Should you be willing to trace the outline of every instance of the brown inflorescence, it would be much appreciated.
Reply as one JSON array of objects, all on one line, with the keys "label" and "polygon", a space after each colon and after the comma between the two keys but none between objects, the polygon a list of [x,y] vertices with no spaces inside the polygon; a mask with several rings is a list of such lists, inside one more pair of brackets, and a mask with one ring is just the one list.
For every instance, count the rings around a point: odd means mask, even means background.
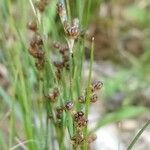
[{"label": "brown inflorescence", "polygon": [[72,110],[74,106],[73,101],[69,101],[65,103],[65,109],[68,110]]},{"label": "brown inflorescence", "polygon": [[100,81],[96,81],[92,83],[92,92],[94,92],[101,89],[103,85],[104,84]]},{"label": "brown inflorescence", "polygon": [[69,38],[76,39],[79,35],[80,30],[79,29],[79,22],[77,18],[76,18],[74,19],[73,20],[71,24],[70,24],[67,22],[64,23],[64,28],[66,33]]},{"label": "brown inflorescence", "polygon": [[71,139],[71,143],[74,145],[81,145],[84,141],[84,137],[82,133],[76,133]]},{"label": "brown inflorescence", "polygon": [[43,69],[45,63],[44,54],[42,47],[43,45],[43,41],[41,37],[38,33],[35,32],[30,42],[30,45],[28,50],[30,54],[31,55],[36,59],[36,63],[35,64],[38,70],[39,68],[39,70]]},{"label": "brown inflorescence", "polygon": [[80,111],[74,114],[74,120],[76,125],[78,129],[80,129],[87,126],[88,120],[84,115],[85,114],[81,111]]},{"label": "brown inflorescence", "polygon": [[54,61],[53,63],[56,68],[56,75],[57,79],[59,79],[60,81],[61,77],[61,73],[64,68],[67,70],[69,70],[69,50],[68,46],[64,44],[60,44],[59,42],[54,42],[53,47],[54,45],[54,48],[58,49],[60,54],[61,54],[62,58],[62,61]]},{"label": "brown inflorescence", "polygon": [[57,87],[56,87],[52,90],[53,91],[49,93],[46,97],[50,102],[56,102],[56,100],[57,100],[59,95],[59,91]]}]

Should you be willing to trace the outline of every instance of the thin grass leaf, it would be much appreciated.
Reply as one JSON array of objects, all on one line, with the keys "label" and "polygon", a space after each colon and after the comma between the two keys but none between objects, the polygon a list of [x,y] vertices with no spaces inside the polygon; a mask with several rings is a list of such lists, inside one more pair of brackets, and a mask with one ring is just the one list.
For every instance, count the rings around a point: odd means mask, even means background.
[{"label": "thin grass leaf", "polygon": [[140,115],[148,111],[145,107],[140,107],[130,106],[126,107],[128,106],[124,107],[120,109],[119,110],[108,114],[101,119],[100,119],[95,128],[91,131],[90,130],[90,134],[91,132],[95,132],[97,130],[101,127],[105,125],[112,124],[110,123],[115,123],[121,121],[125,119],[132,118]]},{"label": "thin grass leaf", "polygon": [[132,148],[135,144],[142,134],[150,124],[150,119],[140,130],[131,142],[127,149],[127,150],[131,150]]}]

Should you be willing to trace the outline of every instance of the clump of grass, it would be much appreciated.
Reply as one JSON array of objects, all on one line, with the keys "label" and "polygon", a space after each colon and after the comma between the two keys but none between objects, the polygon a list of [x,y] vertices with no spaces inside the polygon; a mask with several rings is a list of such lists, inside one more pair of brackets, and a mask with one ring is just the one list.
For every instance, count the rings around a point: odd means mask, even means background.
[{"label": "clump of grass", "polygon": [[[91,57],[89,73],[88,81],[86,85],[84,90],[81,91],[82,87],[82,75],[83,53],[76,50],[79,47],[83,47],[82,39],[80,39],[80,31],[81,31],[78,18],[72,19],[69,15],[68,17],[69,12],[67,12],[66,7],[69,11],[68,5],[63,3],[57,3],[57,11],[64,30],[64,34],[67,44],[62,44],[58,41],[54,42],[53,47],[58,50],[59,54],[61,57],[61,61],[52,61],[51,57],[49,57],[49,52],[46,43],[47,43],[46,39],[42,39],[42,24],[42,16],[45,8],[48,3],[42,0],[33,9],[36,15],[34,20],[28,23],[28,28],[33,34],[29,44],[29,53],[36,61],[35,65],[38,71],[36,75],[40,76],[39,80],[39,87],[40,91],[41,103],[38,107],[40,112],[46,110],[45,123],[46,121],[45,134],[45,149],[49,149],[50,147],[49,143],[51,143],[51,148],[54,149],[68,149],[76,149],[80,148],[86,150],[88,149],[90,143],[96,139],[96,135],[88,133],[88,117],[89,109],[90,105],[98,100],[97,91],[101,89],[103,83],[98,81],[92,83],[92,68],[93,58],[94,42],[94,38],[92,38],[91,45]],[[51,134],[49,128],[51,128]],[[38,12],[40,14],[37,16]],[[38,16],[40,16],[40,21]],[[42,122],[42,118],[40,121]]]}]

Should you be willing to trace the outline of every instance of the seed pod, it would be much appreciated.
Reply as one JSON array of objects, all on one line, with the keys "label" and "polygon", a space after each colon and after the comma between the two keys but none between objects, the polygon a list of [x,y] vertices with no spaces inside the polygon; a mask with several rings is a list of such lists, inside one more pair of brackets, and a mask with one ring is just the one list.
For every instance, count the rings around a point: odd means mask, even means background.
[{"label": "seed pod", "polygon": [[97,94],[94,93],[91,98],[91,102],[94,103],[98,100],[98,98]]},{"label": "seed pod", "polygon": [[67,35],[71,38],[76,39],[79,34],[79,30],[78,27],[74,26],[72,26],[65,29]]},{"label": "seed pod", "polygon": [[77,112],[74,114],[74,121],[77,122],[79,121],[77,120],[80,120],[84,115],[85,114],[81,111]]},{"label": "seed pod", "polygon": [[32,39],[30,43],[30,45],[32,48],[36,48],[42,46],[43,45],[43,41],[40,35],[39,34],[35,34]]},{"label": "seed pod", "polygon": [[30,21],[27,25],[28,29],[29,29],[35,32],[36,30],[37,32],[37,25],[36,21]]},{"label": "seed pod", "polygon": [[84,139],[84,138],[83,134],[79,133],[76,134],[76,135],[71,138],[71,143],[74,145],[81,145],[83,143]]},{"label": "seed pod", "polygon": [[102,88],[103,84],[101,81],[96,81],[98,82],[94,82],[92,85],[92,88],[93,92],[97,90],[100,90]]},{"label": "seed pod", "polygon": [[43,51],[39,49],[35,49],[31,47],[28,49],[28,50],[31,55],[35,58],[36,58],[40,59],[44,57],[44,52]]},{"label": "seed pod", "polygon": [[74,106],[73,102],[72,101],[68,101],[67,103],[66,101],[65,108],[67,110],[72,110]]},{"label": "seed pod", "polygon": [[89,120],[84,117],[79,117],[77,121],[77,124],[78,128],[82,128],[87,126],[88,122],[88,121]]}]

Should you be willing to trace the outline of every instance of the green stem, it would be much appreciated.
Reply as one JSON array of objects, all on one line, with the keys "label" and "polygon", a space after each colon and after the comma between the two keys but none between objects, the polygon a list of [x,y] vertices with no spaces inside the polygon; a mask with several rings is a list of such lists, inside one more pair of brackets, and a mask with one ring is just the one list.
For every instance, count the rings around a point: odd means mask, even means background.
[{"label": "green stem", "polygon": [[150,120],[148,120],[148,121],[137,134],[133,140],[131,142],[127,149],[127,150],[131,150],[132,149],[134,145],[137,141],[144,131],[150,124]]},{"label": "green stem", "polygon": [[[91,95],[90,87],[92,76],[92,68],[94,56],[93,54],[94,50],[94,36],[92,39],[91,51],[90,58],[90,65],[89,72],[88,81],[86,94],[86,98],[85,113],[85,114],[88,119],[88,115],[90,103],[90,93]],[[84,131],[84,136],[86,139],[87,135],[87,129],[88,131],[87,126]],[[87,150],[88,146],[86,142],[84,142],[84,150]]]}]

